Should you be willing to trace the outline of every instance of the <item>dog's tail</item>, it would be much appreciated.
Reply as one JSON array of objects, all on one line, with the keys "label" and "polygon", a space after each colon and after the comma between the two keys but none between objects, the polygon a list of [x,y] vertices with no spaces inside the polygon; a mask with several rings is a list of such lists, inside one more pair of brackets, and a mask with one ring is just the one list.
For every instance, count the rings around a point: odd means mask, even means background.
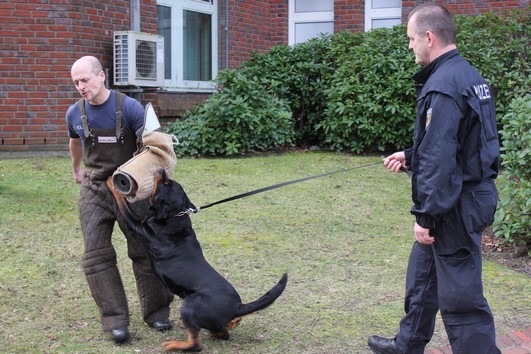
[{"label": "dog's tail", "polygon": [[241,317],[266,308],[272,304],[283,292],[286,286],[288,278],[287,273],[284,273],[282,277],[276,285],[265,294],[256,300],[246,304],[241,304],[236,313],[236,317]]}]

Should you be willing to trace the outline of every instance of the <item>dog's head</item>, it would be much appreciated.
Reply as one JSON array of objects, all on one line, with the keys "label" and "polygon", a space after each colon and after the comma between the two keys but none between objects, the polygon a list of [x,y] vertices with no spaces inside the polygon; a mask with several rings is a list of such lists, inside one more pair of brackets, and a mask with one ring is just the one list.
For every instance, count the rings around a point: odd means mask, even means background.
[{"label": "dog's head", "polygon": [[150,210],[153,216],[157,219],[164,219],[176,216],[180,213],[196,209],[187,196],[186,193],[180,184],[170,179],[163,168],[162,170],[157,171],[154,177],[154,188],[150,200]]}]

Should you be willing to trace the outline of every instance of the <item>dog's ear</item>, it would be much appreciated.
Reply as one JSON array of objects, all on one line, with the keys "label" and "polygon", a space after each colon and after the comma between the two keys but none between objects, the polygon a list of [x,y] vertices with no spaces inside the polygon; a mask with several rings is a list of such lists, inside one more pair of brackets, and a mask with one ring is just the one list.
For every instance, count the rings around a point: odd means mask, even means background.
[{"label": "dog's ear", "polygon": [[[195,211],[197,210],[197,209],[193,203],[191,202],[185,192],[184,194],[185,198],[185,205],[186,209],[191,209]],[[182,191],[184,192],[184,190]]]},{"label": "dog's ear", "polygon": [[158,183],[157,188],[152,199],[152,203],[150,207],[151,215],[156,219],[164,219],[175,216],[180,213],[188,211],[190,209],[196,210],[195,205],[190,201],[183,188],[179,183],[163,176],[163,180]]},{"label": "dog's ear", "polygon": [[161,168],[160,170],[159,168],[159,173],[161,176],[163,181],[168,182],[169,178],[170,179],[167,174],[165,169]]},{"label": "dog's ear", "polygon": [[185,211],[191,209],[195,210],[196,208],[194,204],[190,201],[183,187],[178,182],[174,181],[173,181],[176,190],[175,194],[178,195],[179,204],[180,204],[179,208],[183,211]]},{"label": "dog's ear", "polygon": [[150,212],[153,217],[158,220],[167,218],[175,214],[176,205],[175,207],[174,197],[171,192],[171,186],[172,182],[166,177],[165,173],[160,175],[161,178],[158,182],[151,198],[150,203]]}]

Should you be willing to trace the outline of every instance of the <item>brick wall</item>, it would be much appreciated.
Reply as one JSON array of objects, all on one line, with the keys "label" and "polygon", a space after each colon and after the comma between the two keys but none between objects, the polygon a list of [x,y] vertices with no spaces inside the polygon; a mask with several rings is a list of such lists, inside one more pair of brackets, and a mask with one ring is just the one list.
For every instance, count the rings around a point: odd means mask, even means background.
[{"label": "brick wall", "polygon": [[271,46],[288,43],[288,2],[285,0],[270,0],[270,14],[268,19],[266,19],[266,23],[269,23],[270,28],[268,33]]},{"label": "brick wall", "polygon": [[[15,2],[0,2],[0,88],[0,151],[57,150],[66,149],[68,138],[64,119],[67,108],[79,98],[71,81],[69,72],[71,64],[82,55],[95,55],[101,59],[105,68],[111,69],[112,61],[112,33],[117,30],[126,30],[130,29],[129,0],[116,0],[111,2],[58,0],[43,1],[19,0]],[[142,31],[156,33],[156,0],[141,0]]]},{"label": "brick wall", "polygon": [[227,3],[222,0],[220,4],[227,29],[228,41],[228,68],[235,68],[248,59],[250,54],[254,51],[261,52],[265,52],[272,46],[279,44],[285,44],[288,40],[288,5],[286,0],[252,1],[254,0],[229,1],[228,6],[228,21],[224,16]]},{"label": "brick wall", "polygon": [[525,9],[530,5],[528,0],[505,1],[495,0],[441,0],[437,1],[427,0],[417,0],[415,1],[403,1],[402,6],[403,20],[407,19],[407,16],[414,7],[427,2],[435,2],[444,6],[453,14],[464,14],[469,15],[490,12],[500,14],[507,10],[515,9],[516,8]]},{"label": "brick wall", "polygon": [[349,31],[354,32],[364,31],[365,2],[364,0],[355,2],[347,0],[336,0],[334,4],[334,28],[335,32]]}]

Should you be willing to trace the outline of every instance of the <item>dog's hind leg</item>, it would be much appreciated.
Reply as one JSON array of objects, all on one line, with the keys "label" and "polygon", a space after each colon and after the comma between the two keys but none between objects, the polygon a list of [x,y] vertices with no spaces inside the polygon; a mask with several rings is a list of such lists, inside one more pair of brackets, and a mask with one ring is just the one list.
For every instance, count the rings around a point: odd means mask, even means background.
[{"label": "dog's hind leg", "polygon": [[228,331],[232,330],[238,326],[241,322],[242,318],[240,317],[236,317],[225,327],[227,328],[223,328],[217,331],[210,331],[212,336],[217,339],[226,340],[230,339],[230,335]]},{"label": "dog's hind leg", "polygon": [[227,329],[229,330],[233,330],[235,328],[241,323],[242,319],[241,317],[236,317],[227,325]]},{"label": "dog's hind leg", "polygon": [[201,348],[199,339],[199,335],[200,329],[190,328],[186,329],[188,337],[186,341],[169,341],[163,342],[161,346],[167,351],[174,350],[181,350],[191,352],[200,352]]},{"label": "dog's hind leg", "polygon": [[230,339],[230,335],[227,328],[222,328],[218,330],[211,330],[210,332],[213,338],[223,340],[228,340]]}]

